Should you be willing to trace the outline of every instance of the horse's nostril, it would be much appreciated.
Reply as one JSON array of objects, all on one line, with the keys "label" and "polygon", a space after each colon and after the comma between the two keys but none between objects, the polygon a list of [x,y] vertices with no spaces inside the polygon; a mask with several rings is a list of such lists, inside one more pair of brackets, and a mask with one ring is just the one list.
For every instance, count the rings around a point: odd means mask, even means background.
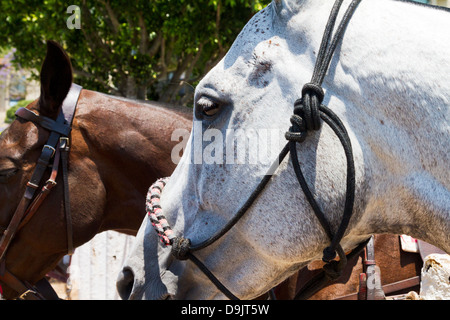
[{"label": "horse's nostril", "polygon": [[126,300],[128,300],[131,294],[133,288],[134,282],[134,276],[133,272],[129,269],[128,268],[124,268],[119,274],[117,279],[116,286],[121,299]]}]

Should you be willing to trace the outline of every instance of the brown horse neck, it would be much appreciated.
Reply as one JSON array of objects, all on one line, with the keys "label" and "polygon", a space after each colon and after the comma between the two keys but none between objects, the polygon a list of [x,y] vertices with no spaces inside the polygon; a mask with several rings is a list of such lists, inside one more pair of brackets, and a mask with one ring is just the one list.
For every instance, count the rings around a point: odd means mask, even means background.
[{"label": "brown horse neck", "polygon": [[172,173],[176,165],[171,159],[172,148],[179,142],[171,142],[171,134],[176,129],[185,129],[190,131],[191,123],[191,116],[153,104],[135,102],[117,98],[83,89],[79,102],[72,132],[72,146],[70,162],[73,168],[78,161],[82,167],[88,168],[91,188],[103,202],[103,219],[98,231],[113,229],[125,230],[129,233],[135,233],[138,229],[145,214],[145,196],[149,186],[158,178],[168,176]]}]

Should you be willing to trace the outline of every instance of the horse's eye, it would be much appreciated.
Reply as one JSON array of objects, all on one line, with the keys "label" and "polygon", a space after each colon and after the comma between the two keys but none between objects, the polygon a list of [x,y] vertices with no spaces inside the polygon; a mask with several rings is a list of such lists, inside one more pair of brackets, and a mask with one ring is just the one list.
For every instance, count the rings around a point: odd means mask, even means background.
[{"label": "horse's eye", "polygon": [[203,97],[201,97],[197,102],[196,104],[197,114],[206,117],[211,117],[217,114],[220,109],[220,104],[209,98]]},{"label": "horse's eye", "polygon": [[8,169],[0,170],[0,183],[4,183],[7,182],[9,178],[13,177],[18,171],[18,169],[14,168],[10,168],[12,169]]}]

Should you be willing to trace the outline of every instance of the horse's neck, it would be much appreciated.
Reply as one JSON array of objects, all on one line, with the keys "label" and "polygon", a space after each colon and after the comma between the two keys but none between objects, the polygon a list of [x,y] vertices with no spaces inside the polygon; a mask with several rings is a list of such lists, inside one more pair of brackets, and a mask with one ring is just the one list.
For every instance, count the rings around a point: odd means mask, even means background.
[{"label": "horse's neck", "polygon": [[[356,142],[371,182],[371,188],[366,209],[371,212],[361,223],[373,232],[407,233],[430,242],[437,238],[448,239],[447,243],[434,243],[449,252],[450,210],[450,173],[447,166],[450,161],[449,127],[450,83],[447,79],[450,72],[448,57],[450,46],[446,32],[450,27],[449,13],[416,5],[393,1],[362,1],[348,27],[342,43],[336,53],[324,84],[330,98],[329,105],[332,109],[345,111],[341,116]],[[299,12],[298,19],[304,22],[303,34],[309,38],[312,46],[320,43],[321,33],[315,25],[315,14],[303,15]],[[327,15],[320,11],[325,5],[306,0],[303,2],[322,17]]]},{"label": "horse's neck", "polygon": [[[408,233],[422,239],[432,241],[436,239],[449,239],[450,223],[450,173],[448,169],[450,144],[448,137],[450,132],[448,115],[450,103],[450,82],[445,80],[450,72],[450,66],[448,62],[449,42],[444,40],[447,36],[438,29],[447,30],[450,26],[449,14],[430,9],[426,10],[414,5],[400,3],[392,6],[391,12],[384,13],[377,24],[387,21],[392,22],[384,28],[375,29],[373,25],[354,19],[362,28],[356,38],[349,37],[348,42],[357,43],[359,47],[354,47],[353,63],[341,54],[340,58],[348,63],[347,69],[353,76],[355,90],[347,101],[356,103],[351,114],[361,122],[352,128],[360,143],[373,174],[374,184],[371,205],[375,217],[382,211],[392,230],[379,230]],[[368,14],[368,8],[377,4],[372,4],[362,8],[359,18]],[[449,251],[449,241],[437,244]],[[434,29],[423,21],[433,21]],[[402,8],[409,12],[399,12]],[[380,199],[382,204],[378,207]]]},{"label": "horse's neck", "polygon": [[139,104],[88,91],[84,93],[85,100],[81,98],[75,119],[76,129],[83,133],[84,142],[87,146],[84,156],[93,164],[94,176],[98,178],[106,191],[104,218],[102,229],[130,228],[136,230],[139,226],[145,211],[145,195],[150,184],[158,178],[170,175],[176,166],[170,159],[172,144],[171,139],[172,128],[176,123],[182,128],[186,128],[189,121],[172,111],[150,105]]},{"label": "horse's neck", "polygon": [[150,172],[158,171],[162,174],[168,173],[168,166],[158,160],[158,156],[163,157],[168,151],[167,141],[171,138],[165,136],[168,125],[174,115],[163,109],[155,106],[135,103],[126,100],[122,100],[96,93],[103,101],[99,104],[93,104],[79,111],[77,117],[85,120],[86,125],[91,126],[85,134],[98,153],[105,154],[108,162],[113,166],[121,169],[120,171],[137,167],[148,172],[141,172],[142,175],[146,175]]}]

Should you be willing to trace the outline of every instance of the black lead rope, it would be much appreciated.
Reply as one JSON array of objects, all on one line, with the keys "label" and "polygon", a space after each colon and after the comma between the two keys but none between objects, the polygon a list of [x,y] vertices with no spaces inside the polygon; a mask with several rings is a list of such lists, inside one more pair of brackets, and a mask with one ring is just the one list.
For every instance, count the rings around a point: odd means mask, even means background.
[{"label": "black lead rope", "polygon": [[[355,196],[355,169],[351,142],[345,127],[337,115],[322,103],[324,96],[324,92],[321,86],[338,43],[341,41],[347,25],[361,0],[354,0],[347,9],[341,22],[332,39],[332,32],[343,0],[336,0],[326,27],[319,52],[311,81],[302,88],[302,98],[296,101],[294,105],[294,113],[290,120],[292,125],[285,136],[288,141],[292,163],[295,173],[305,195],[321,225],[331,241],[331,245],[324,249],[322,260],[327,263],[323,268],[324,273],[318,281],[302,290],[301,294],[296,295],[295,299],[306,298],[332,282],[339,278],[347,263],[347,258],[340,244],[352,216]],[[326,216],[319,206],[310,190],[304,177],[298,160],[297,145],[305,140],[309,131],[318,131],[321,126],[320,118],[327,123],[339,139],[343,147],[347,162],[346,195],[344,209],[341,222],[335,234],[333,234],[330,224]],[[335,262],[336,251],[340,259]]]},{"label": "black lead rope", "polygon": [[[320,286],[324,286],[330,281],[336,280],[340,275],[347,262],[347,258],[340,244],[352,215],[355,195],[355,170],[351,142],[345,127],[336,114],[322,104],[323,99],[325,94],[321,86],[338,43],[342,38],[350,19],[361,0],[352,0],[333,38],[332,34],[339,11],[343,0],[337,0],[334,5],[329,18],[320,47],[311,82],[305,85],[302,90],[302,97],[294,103],[294,113],[290,120],[292,124],[285,136],[288,141],[269,171],[273,172],[290,151],[292,164],[299,183],[318,220],[330,239],[331,243],[323,252],[323,260],[327,263],[323,268],[326,281],[322,281]],[[308,132],[320,130],[321,126],[321,119],[327,123],[338,137],[344,149],[347,162],[346,197],[342,219],[337,231],[333,233],[331,226],[326,216],[318,205],[305,180],[297,157],[297,143],[301,143],[306,139]],[[179,260],[190,260],[201,269],[220,291],[226,295],[229,299],[238,300],[211,272],[202,262],[195,257],[192,253],[210,245],[219,239],[232,228],[249,209],[270,180],[272,175],[267,173],[247,200],[232,219],[218,232],[200,244],[192,245],[190,240],[182,237],[175,236],[162,213],[159,203],[153,207],[148,203],[147,210],[151,220],[162,240],[167,245],[172,245],[172,254]],[[159,195],[152,194],[152,200],[159,200]],[[336,251],[339,256],[339,261],[335,261]],[[316,292],[321,287],[312,286]]]},{"label": "black lead rope", "polygon": [[[343,0],[338,0],[335,3],[325,30],[311,82],[305,85],[302,90],[302,98],[296,101],[294,105],[294,114],[290,119],[292,126],[285,135],[289,143],[292,162],[296,175],[303,190],[319,221],[331,240],[331,245],[324,250],[323,261],[328,262],[334,259],[338,250],[339,244],[345,232],[352,214],[353,208],[355,189],[355,171],[351,143],[345,127],[337,115],[328,108],[322,104],[324,93],[321,85],[328,69],[334,52],[338,43],[342,38],[343,34],[348,23],[360,0],[352,1],[345,14],[337,30],[333,39],[331,40],[332,31]],[[320,129],[321,125],[320,118],[326,122],[332,129],[338,137],[344,149],[347,161],[347,185],[346,198],[343,217],[337,233],[333,235],[330,225],[325,215],[316,202],[305,180],[300,167],[297,155],[296,143],[300,143],[305,140],[309,131],[315,131]]]}]

